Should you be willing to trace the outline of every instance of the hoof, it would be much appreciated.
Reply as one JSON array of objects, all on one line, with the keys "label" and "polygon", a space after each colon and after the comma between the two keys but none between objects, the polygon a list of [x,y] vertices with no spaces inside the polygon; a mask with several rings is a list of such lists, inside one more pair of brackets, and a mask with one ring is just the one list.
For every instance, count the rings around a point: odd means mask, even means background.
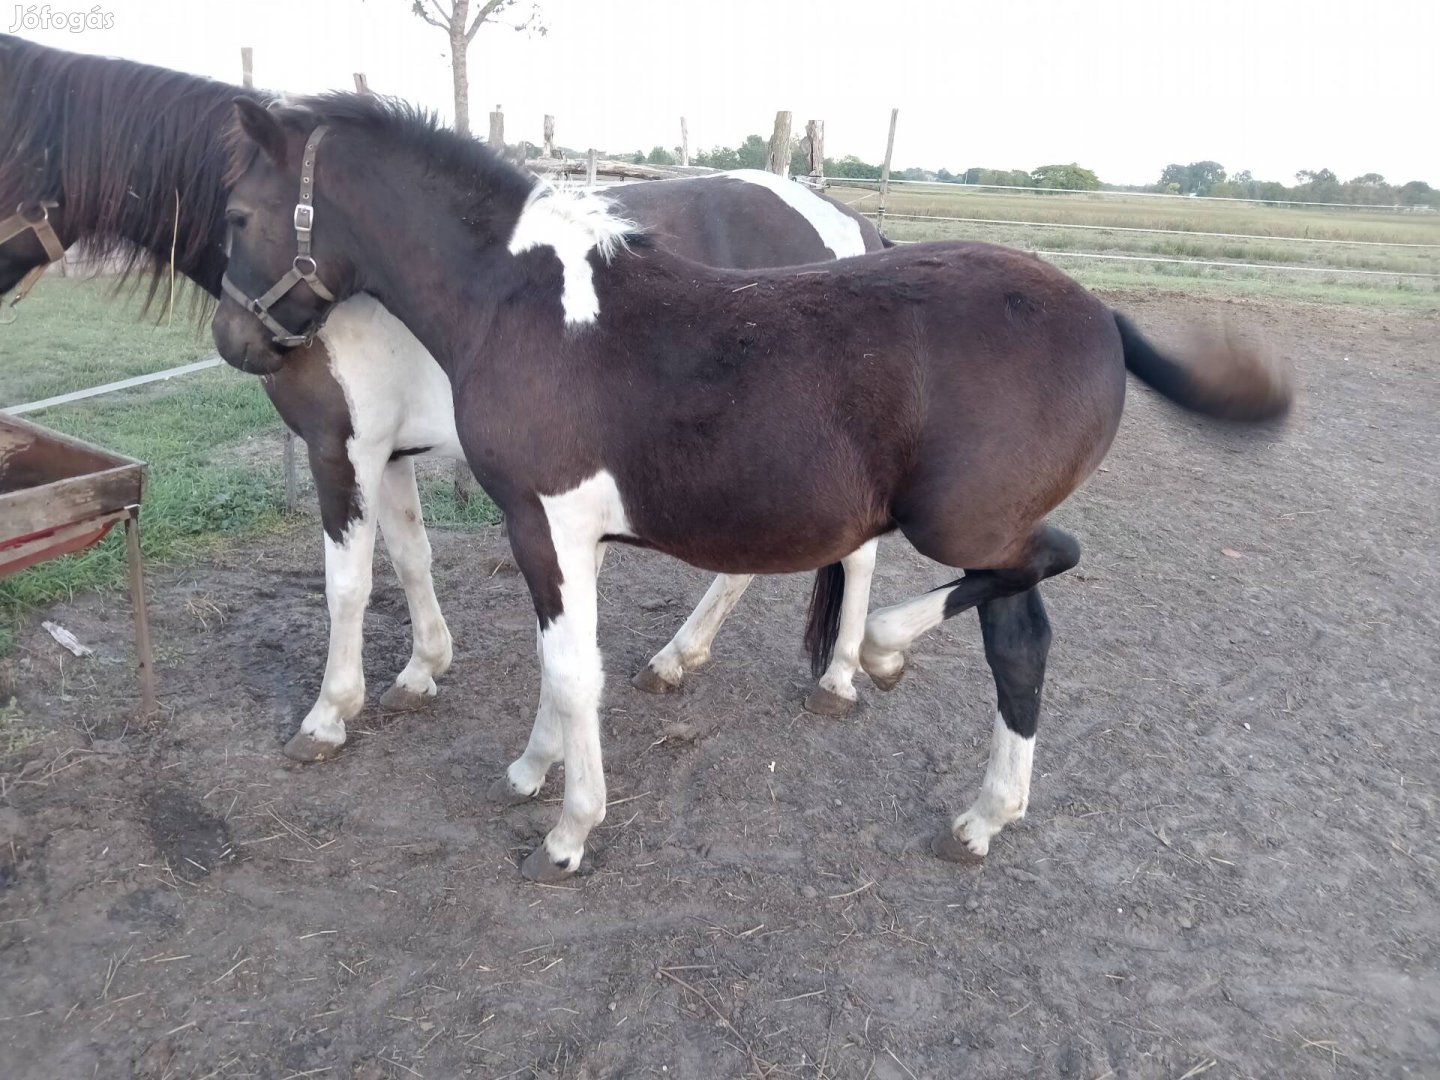
[{"label": "hoof", "polygon": [[313,763],[332,759],[340,753],[343,744],[322,741],[302,732],[293,736],[286,744],[283,750],[284,755],[294,761],[305,763]]},{"label": "hoof", "polygon": [[879,675],[866,671],[873,684],[882,691],[888,692],[894,689],[900,682],[905,674],[906,668],[903,666],[891,675]]},{"label": "hoof", "polygon": [[644,692],[654,694],[663,694],[672,692],[678,689],[678,684],[672,684],[663,679],[654,669],[647,664],[631,680],[632,686]]},{"label": "hoof", "polygon": [[563,868],[555,864],[551,859],[543,843],[521,863],[520,871],[523,877],[530,881],[545,884],[563,881],[573,876],[575,872],[575,868]]},{"label": "hoof", "polygon": [[804,701],[804,707],[809,713],[830,717],[842,717],[849,714],[855,708],[856,702],[817,685]]},{"label": "hoof", "polygon": [[956,838],[949,828],[944,828],[935,834],[930,843],[931,852],[939,858],[962,865],[973,866],[980,866],[984,864],[986,856],[974,854],[966,843]]},{"label": "hoof", "polygon": [[502,807],[516,806],[527,802],[536,797],[538,791],[527,795],[516,790],[506,775],[502,776],[492,783],[487,792],[487,799],[492,803]]},{"label": "hoof", "polygon": [[394,683],[379,699],[380,706],[389,711],[402,712],[419,710],[429,703],[433,696],[421,693]]}]

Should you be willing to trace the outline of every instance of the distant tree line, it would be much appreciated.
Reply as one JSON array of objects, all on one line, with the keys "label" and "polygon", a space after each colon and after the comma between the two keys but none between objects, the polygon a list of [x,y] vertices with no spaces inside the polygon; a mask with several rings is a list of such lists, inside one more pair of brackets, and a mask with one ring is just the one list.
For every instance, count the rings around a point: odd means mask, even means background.
[{"label": "distant tree line", "polygon": [[[970,168],[958,173],[942,168],[934,171],[915,167],[892,171],[893,179],[924,182],[1064,189],[1137,191],[1281,201],[1354,203],[1358,205],[1440,206],[1440,191],[1420,179],[1394,186],[1378,173],[1367,173],[1342,183],[1330,169],[1301,170],[1293,186],[1271,181],[1257,181],[1247,169],[1231,175],[1218,162],[1207,160],[1183,165],[1175,162],[1165,167],[1157,183],[1140,186],[1104,185],[1094,171],[1074,163],[1045,165],[1031,171]],[[690,163],[725,170],[746,168],[765,169],[768,157],[768,139],[752,133],[737,147],[718,146],[692,155]],[[882,167],[850,155],[825,159],[825,174],[835,178],[879,179]],[[628,157],[636,163],[667,165],[678,163],[681,151],[657,146],[648,152],[638,151]],[[797,139],[792,140],[791,173],[804,174],[809,165]]]},{"label": "distant tree line", "polygon": [[1396,205],[1440,207],[1440,193],[1425,181],[1413,180],[1400,185],[1390,184],[1382,174],[1370,172],[1343,182],[1330,169],[1304,170],[1295,173],[1295,185],[1256,180],[1248,169],[1230,175],[1218,162],[1206,160],[1183,165],[1173,162],[1163,170],[1159,182],[1144,189],[1179,194],[1284,201],[1346,203],[1360,205]]}]

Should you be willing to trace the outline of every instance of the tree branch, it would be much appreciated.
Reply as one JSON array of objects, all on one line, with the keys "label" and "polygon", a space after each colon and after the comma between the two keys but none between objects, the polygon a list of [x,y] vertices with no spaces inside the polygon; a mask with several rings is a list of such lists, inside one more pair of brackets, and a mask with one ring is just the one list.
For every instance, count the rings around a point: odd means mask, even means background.
[{"label": "tree branch", "polygon": [[412,11],[426,22],[435,27],[449,31],[452,16],[435,0],[428,0],[429,5],[436,11],[438,18],[428,13],[422,0],[412,0]]},{"label": "tree branch", "polygon": [[488,0],[476,13],[473,23],[467,31],[465,37],[467,44],[472,41],[483,24],[498,12],[514,4],[517,0]]}]

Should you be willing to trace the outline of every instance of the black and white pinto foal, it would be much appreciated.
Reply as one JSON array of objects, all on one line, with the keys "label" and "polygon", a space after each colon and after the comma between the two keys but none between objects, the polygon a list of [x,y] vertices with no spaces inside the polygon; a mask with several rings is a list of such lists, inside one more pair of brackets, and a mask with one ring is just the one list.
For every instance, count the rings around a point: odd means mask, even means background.
[{"label": "black and white pinto foal", "polygon": [[[606,812],[597,711],[604,677],[597,642],[596,576],[608,542],[646,545],[724,574],[804,571],[847,559],[898,527],[923,555],[966,571],[958,581],[868,618],[859,663],[880,682],[899,678],[909,643],[947,617],[976,607],[999,697],[990,761],[979,798],[935,842],[941,856],[983,859],[995,833],[1025,812],[1049,631],[1037,585],[1078,562],[1078,544],[1043,520],[1102,460],[1120,420],[1127,368],[1183,407],[1252,422],[1284,414],[1290,387],[1252,355],[1224,345],[1181,360],[1157,352],[1130,324],[1056,269],[1028,255],[982,244],[924,244],[802,269],[734,273],[689,263],[649,244],[596,200],[556,196],[484,150],[397,103],[344,95],[274,112],[240,101],[229,274],[240,293],[259,297],[287,272],[295,255],[294,208],[303,159],[316,159],[314,254],[323,283],[338,299],[368,291],[415,333],[450,379],[459,441],[477,478],[507,516],[513,553],[532,593],[540,630],[541,698],[529,743],[504,778],[515,797],[536,795],[554,762],[566,763],[561,818],[521,869],[533,879],[555,879],[578,869],[589,833]],[[238,365],[280,365],[284,352],[244,305],[223,300],[212,326],[219,351]],[[299,334],[318,326],[333,305],[299,286],[275,311]]]},{"label": "black and white pinto foal", "polygon": [[[414,709],[437,693],[436,681],[452,663],[452,640],[435,590],[415,475],[415,455],[464,459],[455,423],[451,384],[445,373],[410,331],[369,295],[357,295],[337,306],[310,347],[287,353],[284,364],[265,376],[268,393],[288,423],[306,439],[321,501],[330,632],[327,661],[318,696],[284,751],[297,761],[333,758],[346,741],[346,724],[364,708],[363,617],[370,598],[376,532],[381,530],[407,600],[413,637],[411,658],[381,698],[382,707]],[[739,269],[815,263],[881,249],[883,243],[871,223],[841,205],[768,172],[741,170],[715,176],[627,185],[606,194],[614,212],[636,223],[666,249],[698,262]],[[873,543],[842,560],[845,589],[836,642],[805,705],[812,712],[839,716],[856,702],[855,682],[875,554]],[[639,689],[660,693],[678,688],[686,674],[708,662],[714,638],[752,580],[750,575],[719,575],[687,620],[632,681]]]}]

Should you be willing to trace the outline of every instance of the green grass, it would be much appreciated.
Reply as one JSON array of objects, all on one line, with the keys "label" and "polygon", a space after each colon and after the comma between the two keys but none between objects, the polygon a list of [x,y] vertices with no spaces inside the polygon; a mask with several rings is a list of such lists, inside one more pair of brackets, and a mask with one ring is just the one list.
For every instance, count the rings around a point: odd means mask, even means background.
[{"label": "green grass", "polygon": [[[281,467],[277,447],[281,423],[258,380],[222,366],[171,381],[125,390],[29,414],[33,421],[148,462],[149,480],[141,516],[143,546],[148,570],[199,559],[218,546],[278,529],[285,520]],[[20,308],[18,323],[0,328],[0,402],[20,403],[177,365],[212,353],[208,330],[189,319],[166,329],[137,318],[137,304],[113,300],[107,283],[58,280],[44,282]],[[124,587],[126,568],[122,534],[118,530],[88,551],[49,561],[0,581],[0,659],[13,649],[15,629],[22,616],[87,590]],[[466,505],[455,500],[449,462],[422,466],[421,496],[427,524],[471,528],[499,520],[497,509],[481,492]],[[302,444],[299,448],[302,508],[315,513]],[[320,559],[319,528],[315,521],[316,559]]]},{"label": "green grass", "polygon": [[16,322],[0,327],[0,405],[15,405],[187,363],[214,354],[208,326],[195,323],[188,295],[177,299],[173,325],[158,325],[139,316],[140,298],[123,291],[117,298],[108,283],[46,276],[26,300],[13,310]]},{"label": "green grass", "polygon": [[[918,221],[887,217],[886,234],[898,240],[975,239],[1026,249],[1058,252],[1051,260],[1087,285],[1207,292],[1216,295],[1263,295],[1286,299],[1428,311],[1440,310],[1440,278],[1404,278],[1401,273],[1440,274],[1440,249],[1405,247],[1401,244],[1440,244],[1440,214],[1216,203],[1201,200],[1121,198],[1080,193],[1073,196],[1006,194],[953,186],[892,188],[887,206],[890,213],[976,218],[980,221]],[[1272,264],[1277,270],[1085,259],[1081,253],[1173,259]],[[830,192],[860,210],[873,211],[879,201],[875,191],[837,183]],[[1191,235],[1123,232],[1123,228],[1174,229]],[[1304,236],[1340,240],[1340,244],[1306,244]],[[1199,235],[1206,232],[1244,234],[1254,238]],[[1059,228],[1067,223],[1101,226],[1093,229]],[[1358,270],[1382,272],[1374,275],[1345,272]],[[1365,246],[1354,241],[1376,242],[1386,246]]]},{"label": "green grass", "polygon": [[[1268,237],[1311,238],[1392,243],[1440,243],[1440,213],[1411,213],[1370,209],[1268,206],[1261,204],[1215,202],[1197,199],[1167,199],[1091,193],[1037,194],[991,192],[958,185],[913,186],[902,185],[891,188],[887,201],[887,213],[974,217],[985,219],[1136,227],[1258,235]],[[879,203],[873,182],[866,188],[837,179],[827,193],[864,211],[874,211]]]}]

